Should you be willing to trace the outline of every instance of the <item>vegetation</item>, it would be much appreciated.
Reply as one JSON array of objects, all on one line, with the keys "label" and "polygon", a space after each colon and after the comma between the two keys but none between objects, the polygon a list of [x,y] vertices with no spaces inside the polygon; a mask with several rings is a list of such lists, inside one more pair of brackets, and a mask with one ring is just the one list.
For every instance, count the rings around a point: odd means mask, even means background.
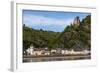
[{"label": "vegetation", "polygon": [[33,46],[37,48],[41,48],[48,47],[50,49],[62,48],[63,49],[67,49],[71,50],[69,49],[80,50],[86,49],[90,50],[91,46],[91,16],[89,15],[85,17],[80,23],[80,25],[76,25],[78,26],[72,24],[68,26],[67,25],[63,32],[62,32],[46,31],[41,29],[39,30],[35,30],[37,29],[30,28],[26,26],[25,25],[24,23],[23,28],[23,48],[24,50],[28,48],[30,45],[31,44],[35,45]]}]

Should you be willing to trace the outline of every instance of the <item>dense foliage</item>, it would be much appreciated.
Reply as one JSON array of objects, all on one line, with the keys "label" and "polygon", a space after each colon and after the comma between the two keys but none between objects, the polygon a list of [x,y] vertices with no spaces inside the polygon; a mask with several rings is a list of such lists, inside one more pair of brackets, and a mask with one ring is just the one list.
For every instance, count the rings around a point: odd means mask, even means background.
[{"label": "dense foliage", "polygon": [[91,46],[91,16],[89,15],[85,17],[80,23],[80,25],[76,25],[72,24],[68,26],[67,25],[63,32],[57,32],[51,31],[41,30],[43,29],[38,30],[31,28],[30,28],[26,26],[25,25],[24,23],[23,27],[23,47],[24,51],[26,49],[32,44],[35,46],[33,47],[40,48],[48,47],[50,49],[62,48],[63,49],[67,49],[71,50],[69,49],[79,50],[86,49],[90,50]]}]

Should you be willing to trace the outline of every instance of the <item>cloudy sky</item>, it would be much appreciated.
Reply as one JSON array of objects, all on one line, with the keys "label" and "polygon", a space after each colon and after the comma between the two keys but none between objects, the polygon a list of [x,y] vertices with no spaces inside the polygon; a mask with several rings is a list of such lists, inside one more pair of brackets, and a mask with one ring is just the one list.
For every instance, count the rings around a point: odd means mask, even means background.
[{"label": "cloudy sky", "polygon": [[90,15],[90,13],[86,13],[72,12],[63,12],[49,11],[44,11],[30,10],[23,10],[23,24],[25,24],[25,25],[34,29],[40,30],[41,29],[45,30],[58,32],[62,32],[66,26],[71,24],[76,16],[79,16],[80,17],[80,21],[81,20],[88,15]]}]

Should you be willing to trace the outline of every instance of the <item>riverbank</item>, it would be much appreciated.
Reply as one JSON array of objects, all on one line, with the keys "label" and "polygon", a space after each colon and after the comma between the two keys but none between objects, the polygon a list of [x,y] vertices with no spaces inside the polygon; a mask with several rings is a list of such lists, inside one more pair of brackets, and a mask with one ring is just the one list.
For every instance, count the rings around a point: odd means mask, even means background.
[{"label": "riverbank", "polygon": [[67,55],[63,54],[65,55],[61,54],[52,55],[54,54],[50,55],[36,55],[38,56],[32,55],[23,55],[23,58],[32,58],[45,57],[58,57],[71,56],[86,56],[91,54],[65,54]]}]

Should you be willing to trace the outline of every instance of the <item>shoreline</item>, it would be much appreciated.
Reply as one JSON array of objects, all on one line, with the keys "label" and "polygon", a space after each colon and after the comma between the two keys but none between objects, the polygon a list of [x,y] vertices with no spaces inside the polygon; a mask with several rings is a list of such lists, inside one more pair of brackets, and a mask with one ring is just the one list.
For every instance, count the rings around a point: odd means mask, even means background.
[{"label": "shoreline", "polygon": [[86,60],[87,58],[87,60],[91,59],[91,55],[84,55],[78,56],[79,55],[75,56],[53,56],[49,57],[51,56],[47,57],[27,57],[25,58],[24,56],[23,61],[23,63],[32,62],[43,62],[56,61],[63,61],[67,60],[65,61],[70,60],[70,61],[73,60]]},{"label": "shoreline", "polygon": [[31,55],[25,56],[27,55],[23,55],[23,58],[37,58],[41,57],[39,58],[46,57],[64,57],[77,56],[91,56],[91,54],[69,54],[65,55],[43,55],[37,56]]}]

